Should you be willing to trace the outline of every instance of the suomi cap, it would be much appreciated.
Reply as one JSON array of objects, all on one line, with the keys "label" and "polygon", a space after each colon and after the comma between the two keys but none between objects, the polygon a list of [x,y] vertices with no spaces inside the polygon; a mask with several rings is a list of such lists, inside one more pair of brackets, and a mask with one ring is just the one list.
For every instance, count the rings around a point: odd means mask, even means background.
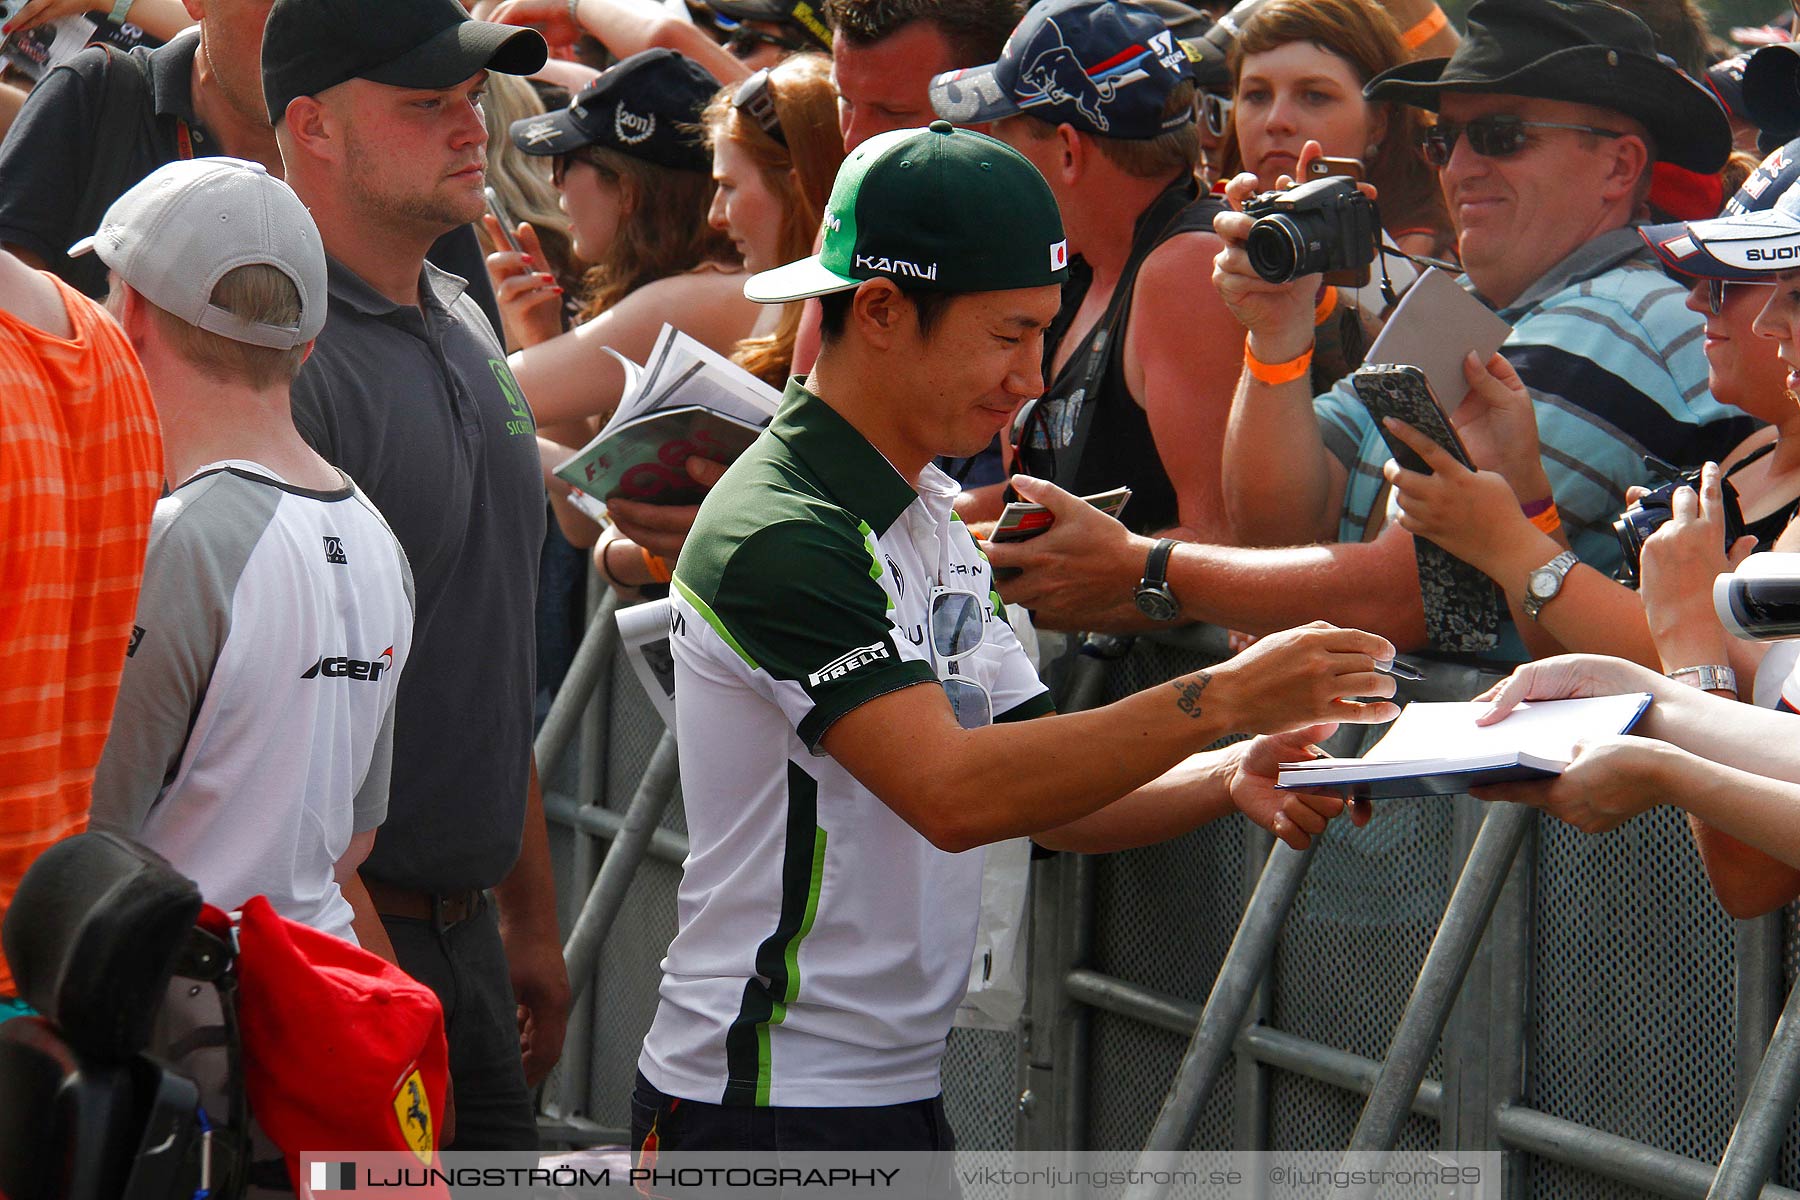
[{"label": "suomi cap", "polygon": [[[313,218],[293,190],[258,163],[224,157],[208,157],[167,163],[133,186],[109,207],[97,232],[69,248],[71,258],[94,252],[125,282],[150,301],[186,323],[233,340],[273,349],[290,349],[316,339],[326,320],[327,274],[325,251]],[[271,265],[292,280],[300,295],[300,320],[291,328],[248,321],[210,303],[214,288],[229,271],[248,265]]]},{"label": "suomi cap", "polygon": [[779,303],[851,289],[868,279],[886,276],[910,290],[977,292],[1059,285],[1067,278],[1068,248],[1056,202],[1038,170],[1011,148],[991,137],[935,120],[927,129],[896,130],[866,140],[842,163],[825,210],[820,253],[750,277],[744,289],[749,300]]},{"label": "suomi cap", "polygon": [[1770,282],[1771,273],[1800,269],[1800,139],[1775,150],[1752,173],[1715,219],[1639,227],[1641,236],[1666,267],[1682,275],[1742,282]]}]

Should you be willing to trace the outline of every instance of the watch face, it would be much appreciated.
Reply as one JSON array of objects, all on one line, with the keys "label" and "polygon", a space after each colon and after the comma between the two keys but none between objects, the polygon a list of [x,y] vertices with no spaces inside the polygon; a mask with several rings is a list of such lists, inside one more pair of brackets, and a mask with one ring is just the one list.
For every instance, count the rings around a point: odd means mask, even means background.
[{"label": "watch face", "polygon": [[1179,607],[1172,596],[1166,589],[1151,587],[1139,588],[1135,594],[1135,602],[1140,611],[1153,620],[1166,621],[1175,619],[1179,614]]},{"label": "watch face", "polygon": [[1554,595],[1557,589],[1558,578],[1555,573],[1540,567],[1528,576],[1527,590],[1530,595],[1542,599],[1546,599]]}]

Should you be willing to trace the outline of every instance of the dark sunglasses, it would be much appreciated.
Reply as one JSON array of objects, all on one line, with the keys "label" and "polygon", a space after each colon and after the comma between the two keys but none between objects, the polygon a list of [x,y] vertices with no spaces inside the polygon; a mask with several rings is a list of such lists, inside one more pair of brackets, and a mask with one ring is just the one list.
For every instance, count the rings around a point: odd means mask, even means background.
[{"label": "dark sunglasses", "polygon": [[618,178],[617,172],[600,160],[590,148],[584,147],[567,153],[554,156],[551,162],[551,182],[558,188],[562,187],[567,175],[569,165],[576,160],[595,168],[604,181],[611,182]]},{"label": "dark sunglasses", "polygon": [[1515,116],[1501,114],[1480,117],[1463,124],[1441,120],[1418,131],[1418,145],[1423,155],[1434,168],[1447,165],[1458,141],[1466,134],[1471,149],[1481,157],[1506,158],[1520,153],[1529,142],[1528,129],[1554,129],[1580,132],[1611,138],[1624,137],[1624,132],[1577,124],[1525,120]]},{"label": "dark sunglasses", "polygon": [[726,49],[735,57],[743,58],[754,51],[758,46],[765,44],[792,51],[807,49],[806,40],[795,37],[785,37],[755,29],[744,23],[715,12],[711,14],[712,23]]},{"label": "dark sunglasses", "polygon": [[1730,288],[1758,287],[1769,286],[1765,284],[1709,278],[1707,282],[1707,302],[1710,313],[1715,316],[1721,314]]},{"label": "dark sunglasses", "polygon": [[1201,92],[1200,97],[1200,109],[1201,119],[1208,133],[1215,137],[1224,137],[1233,102],[1230,97],[1215,92]]},{"label": "dark sunglasses", "polygon": [[783,147],[787,147],[787,141],[779,121],[770,81],[770,70],[765,67],[755,72],[740,84],[733,97],[733,108],[749,119]]}]

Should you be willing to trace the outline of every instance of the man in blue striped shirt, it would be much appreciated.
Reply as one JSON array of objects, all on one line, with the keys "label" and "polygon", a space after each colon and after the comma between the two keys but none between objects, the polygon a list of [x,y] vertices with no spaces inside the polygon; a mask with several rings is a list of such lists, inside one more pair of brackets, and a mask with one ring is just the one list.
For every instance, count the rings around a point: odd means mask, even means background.
[{"label": "man in blue striped shirt", "polygon": [[[1750,431],[1750,419],[1709,396],[1699,319],[1684,307],[1685,289],[1666,279],[1633,230],[1657,160],[1700,172],[1719,169],[1730,147],[1729,123],[1707,91],[1656,57],[1653,37],[1637,18],[1599,0],[1483,0],[1470,11],[1470,32],[1453,57],[1403,65],[1370,82],[1369,96],[1437,110],[1423,149],[1435,163],[1458,233],[1466,286],[1515,326],[1501,353],[1532,395],[1537,437],[1519,409],[1486,402],[1500,386],[1481,365],[1469,366],[1476,389],[1458,424],[1477,465],[1503,474],[1522,500],[1554,501],[1576,559],[1610,572],[1620,552],[1609,528],[1629,485],[1645,482],[1644,452],[1684,465],[1720,457]],[[1410,534],[1387,521],[1382,465],[1392,454],[1347,381],[1314,400],[1306,383],[1318,279],[1270,285],[1252,270],[1242,248],[1251,219],[1233,211],[1216,221],[1227,248],[1216,268],[1220,291],[1249,332],[1224,465],[1226,505],[1243,548],[1178,545],[1167,558],[1166,585],[1186,617],[1261,632],[1320,617],[1381,633],[1403,648],[1453,645],[1454,603],[1427,614]],[[1024,545],[993,547],[993,565],[1025,570],[1003,593],[1058,628],[1142,629],[1154,623],[1136,611],[1130,581],[1154,587],[1151,542],[1125,538],[1071,508],[1074,522]],[[1479,652],[1498,659],[1527,657],[1515,627],[1504,619]],[[1235,208],[1252,189],[1246,181],[1227,192]]]}]

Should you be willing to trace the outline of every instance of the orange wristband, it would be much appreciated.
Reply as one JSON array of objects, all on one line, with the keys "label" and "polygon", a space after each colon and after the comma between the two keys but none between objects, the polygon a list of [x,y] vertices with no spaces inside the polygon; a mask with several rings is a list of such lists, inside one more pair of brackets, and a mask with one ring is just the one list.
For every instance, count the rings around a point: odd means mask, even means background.
[{"label": "orange wristband", "polygon": [[1329,285],[1325,287],[1323,295],[1315,306],[1315,326],[1323,323],[1337,308],[1339,301],[1338,288]]},{"label": "orange wristband", "polygon": [[1264,384],[1273,385],[1285,384],[1305,377],[1309,370],[1314,351],[1310,348],[1300,355],[1285,362],[1272,364],[1264,363],[1255,356],[1250,345],[1250,335],[1246,334],[1244,353],[1244,366],[1251,376]]},{"label": "orange wristband", "polygon": [[646,547],[639,546],[640,551],[644,565],[654,581],[658,583],[667,583],[671,581],[672,574],[665,560],[649,551]]},{"label": "orange wristband", "polygon": [[1561,526],[1560,514],[1554,503],[1550,503],[1545,509],[1528,517],[1533,526],[1547,534],[1554,534]]},{"label": "orange wristband", "polygon": [[1448,19],[1442,8],[1434,5],[1432,11],[1419,21],[1402,33],[1401,40],[1404,47],[1410,51],[1418,48],[1440,31],[1448,24]]}]

